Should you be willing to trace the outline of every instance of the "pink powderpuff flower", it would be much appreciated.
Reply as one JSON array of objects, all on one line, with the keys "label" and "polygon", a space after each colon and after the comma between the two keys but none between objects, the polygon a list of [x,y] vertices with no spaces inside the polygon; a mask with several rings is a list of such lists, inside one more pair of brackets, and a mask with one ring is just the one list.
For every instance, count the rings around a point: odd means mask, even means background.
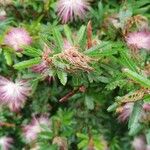
[{"label": "pink powderpuff flower", "polygon": [[150,50],[150,31],[141,31],[137,32],[133,32],[128,34],[126,38],[127,44],[130,46],[134,46],[139,49],[144,48],[142,49]]},{"label": "pink powderpuff flower", "polygon": [[7,34],[6,35],[4,40],[5,44],[11,47],[18,52],[21,52],[23,50],[23,46],[27,46],[31,44],[32,40],[29,34],[25,29],[21,28],[11,28]]},{"label": "pink powderpuff flower", "polygon": [[50,67],[49,66],[48,62],[46,61],[49,57],[50,52],[51,54],[51,49],[49,49],[49,48],[45,43],[44,48],[42,56],[42,59],[40,63],[41,64],[39,64],[32,66],[31,70],[33,70],[31,71],[37,73],[41,74],[45,74],[47,76],[46,74],[48,73]]},{"label": "pink powderpuff flower", "polygon": [[43,131],[42,125],[50,128],[50,124],[49,120],[47,116],[40,116],[39,118],[33,117],[33,118],[30,124],[29,124],[25,126],[24,125],[23,132],[23,133],[27,142],[31,142],[37,139],[38,135],[41,131]]},{"label": "pink powderpuff flower", "polygon": [[143,109],[146,111],[150,111],[150,103],[147,103],[143,104]]},{"label": "pink powderpuff flower", "polygon": [[1,76],[0,77],[0,102],[1,104],[5,104],[9,106],[10,110],[15,112],[19,111],[22,106],[26,100],[27,98],[27,96],[29,96],[31,92],[31,88],[28,82],[24,80],[19,80],[15,82],[15,83]]},{"label": "pink powderpuff flower", "polygon": [[119,115],[118,118],[119,122],[125,122],[130,116],[132,112],[134,103],[126,103],[122,108],[122,110]]},{"label": "pink powderpuff flower", "polygon": [[39,64],[35,65],[31,68],[32,72],[38,73],[43,74],[41,73],[46,73],[48,70],[48,66],[46,62],[47,61],[44,61]]},{"label": "pink powderpuff flower", "polygon": [[147,146],[146,142],[145,137],[142,135],[139,136],[134,138],[133,143],[132,141],[132,145],[134,149],[135,150],[148,150],[146,144]]},{"label": "pink powderpuff flower", "polygon": [[12,147],[13,139],[9,137],[3,136],[5,137],[0,137],[0,146],[1,150],[8,150]]},{"label": "pink powderpuff flower", "polygon": [[146,142],[146,139],[144,135],[140,135],[140,136],[134,138],[133,143],[132,141],[132,146],[134,149],[135,150],[150,150],[150,144],[149,146]]},{"label": "pink powderpuff flower", "polygon": [[76,19],[78,17],[83,19],[86,13],[86,10],[89,10],[90,7],[89,0],[58,0],[57,5],[57,9],[58,15],[61,19],[63,23],[67,23],[70,19],[71,22],[74,18]]}]

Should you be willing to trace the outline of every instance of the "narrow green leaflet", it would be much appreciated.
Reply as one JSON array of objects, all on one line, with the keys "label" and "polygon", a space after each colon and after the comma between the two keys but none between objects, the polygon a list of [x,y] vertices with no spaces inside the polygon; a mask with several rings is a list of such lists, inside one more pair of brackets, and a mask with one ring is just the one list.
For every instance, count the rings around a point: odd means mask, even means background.
[{"label": "narrow green leaflet", "polygon": [[93,99],[92,95],[85,95],[85,103],[87,107],[89,110],[93,110],[94,108],[94,97]]},{"label": "narrow green leaflet", "polygon": [[7,51],[4,51],[4,54],[7,65],[11,66],[13,62],[11,53]]},{"label": "narrow green leaflet", "polygon": [[144,96],[143,101],[146,103],[150,103],[150,94],[148,94]]},{"label": "narrow green leaflet", "polygon": [[86,30],[86,26],[84,26],[82,25],[77,35],[78,38],[76,44],[79,45],[77,44],[81,45],[84,44],[82,43],[85,35]]},{"label": "narrow green leaflet", "polygon": [[139,122],[141,116],[142,104],[141,102],[136,102],[134,105],[132,113],[129,119],[129,125],[128,123],[129,130],[130,128],[129,134],[132,135],[136,134],[141,128],[141,126]]},{"label": "narrow green leaflet", "polygon": [[54,27],[53,30],[53,34],[55,41],[55,43],[57,43],[58,48],[56,52],[58,53],[61,52],[61,51],[63,47],[63,39],[61,34],[59,30],[57,30],[59,29]]},{"label": "narrow green leaflet", "polygon": [[124,68],[126,69],[123,69],[124,74],[135,81],[136,82],[140,84],[142,86],[146,88],[150,88],[150,80],[143,76],[138,74],[138,73],[135,72],[130,70],[131,69]]},{"label": "narrow green leaflet", "polygon": [[149,146],[150,144],[150,129],[149,129],[146,135],[146,140]]},{"label": "narrow green leaflet", "polygon": [[41,56],[42,52],[40,49],[38,49],[31,47],[26,47],[23,52],[23,54],[28,55],[26,56],[37,57]]},{"label": "narrow green leaflet", "polygon": [[133,71],[137,72],[137,67],[133,60],[132,60],[126,52],[122,51],[120,51],[120,55],[121,57],[119,61],[123,66],[128,68],[132,70]]},{"label": "narrow green leaflet", "polygon": [[72,44],[73,43],[72,40],[72,33],[69,27],[67,26],[69,25],[64,25],[64,32],[66,36],[68,41]]},{"label": "narrow green leaflet", "polygon": [[24,61],[18,63],[13,66],[14,68],[19,70],[22,69],[28,68],[36,64],[40,63],[41,59],[40,57],[36,57],[36,58]]},{"label": "narrow green leaflet", "polygon": [[66,85],[67,81],[67,73],[62,71],[57,71],[57,74],[60,81],[63,85]]},{"label": "narrow green leaflet", "polygon": [[102,42],[104,43],[101,43],[85,51],[84,53],[88,55],[89,56],[96,57],[109,56],[113,54],[116,54],[117,52],[117,50],[112,49],[112,47],[111,43],[107,42]]},{"label": "narrow green leaflet", "polygon": [[107,108],[108,113],[109,112],[113,112],[112,111],[116,110],[116,109],[118,105],[118,103],[116,102],[114,103]]}]

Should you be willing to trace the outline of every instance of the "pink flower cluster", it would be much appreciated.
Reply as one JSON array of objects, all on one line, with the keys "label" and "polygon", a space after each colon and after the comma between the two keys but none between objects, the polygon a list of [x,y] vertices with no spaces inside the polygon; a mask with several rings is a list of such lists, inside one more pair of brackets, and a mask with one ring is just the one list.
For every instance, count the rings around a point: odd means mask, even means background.
[{"label": "pink flower cluster", "polygon": [[34,117],[31,122],[31,123],[25,126],[24,125],[23,132],[23,133],[27,142],[31,142],[37,139],[38,134],[42,131],[43,131],[42,125],[43,126],[45,126],[50,128],[51,125],[50,124],[49,120],[47,116],[41,116],[38,118]]},{"label": "pink flower cluster", "polygon": [[11,28],[7,34],[6,35],[4,40],[5,44],[14,49],[15,51],[20,52],[23,50],[23,46],[27,46],[31,44],[32,40],[29,34],[25,29],[21,28]]},{"label": "pink flower cluster", "polygon": [[134,103],[126,103],[123,107],[123,109],[119,115],[118,118],[119,122],[123,122],[127,120],[130,116],[132,112]]},{"label": "pink flower cluster", "polygon": [[[118,118],[119,122],[124,122],[128,120],[132,112],[134,103],[126,103],[122,108],[122,110],[119,114]],[[142,106],[144,111],[150,111],[150,103],[144,103],[146,104],[142,104],[144,105]]]},{"label": "pink flower cluster", "polygon": [[150,145],[147,144],[146,141],[145,137],[142,135],[139,136],[134,138],[133,143],[132,141],[132,145],[134,149],[135,150],[150,150]]},{"label": "pink flower cluster", "polygon": [[19,111],[22,106],[26,100],[27,98],[31,93],[31,88],[28,82],[23,80],[16,81],[15,83],[9,80],[4,77],[0,76],[0,104],[4,104],[9,105],[7,106],[11,109],[10,110],[15,112]]},{"label": "pink flower cluster", "polygon": [[9,137],[3,136],[4,137],[0,137],[0,144],[1,150],[8,150],[12,147],[13,139]]},{"label": "pink flower cluster", "polygon": [[89,5],[89,0],[58,0],[57,5],[57,9],[58,15],[61,19],[63,23],[67,23],[70,19],[71,22],[74,18],[76,19],[78,17],[83,19],[85,17],[86,11],[87,10],[89,10],[90,4]]},{"label": "pink flower cluster", "polygon": [[127,35],[126,39],[127,43],[129,46],[133,46],[139,49],[144,48],[142,49],[150,50],[150,31],[141,31],[137,32],[132,32]]}]

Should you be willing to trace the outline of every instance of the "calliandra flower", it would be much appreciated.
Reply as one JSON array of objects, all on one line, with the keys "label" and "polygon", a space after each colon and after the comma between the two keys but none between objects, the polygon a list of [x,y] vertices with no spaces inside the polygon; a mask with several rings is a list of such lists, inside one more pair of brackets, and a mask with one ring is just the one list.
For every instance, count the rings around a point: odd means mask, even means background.
[{"label": "calliandra flower", "polygon": [[0,137],[0,149],[3,150],[8,150],[12,147],[13,139],[9,137],[3,136],[4,137]]},{"label": "calliandra flower", "polygon": [[57,9],[58,15],[61,19],[63,23],[67,23],[70,19],[71,22],[74,18],[76,19],[78,17],[83,19],[85,16],[86,12],[89,8],[90,7],[89,0],[58,0],[57,5]]},{"label": "calliandra flower", "polygon": [[141,31],[137,32],[133,32],[128,34],[126,38],[126,41],[129,46],[133,46],[139,49],[144,48],[142,49],[150,50],[150,31]]},{"label": "calliandra flower", "polygon": [[41,61],[39,64],[32,66],[31,70],[36,73],[43,74],[45,74],[47,77],[46,73],[47,75],[49,71],[50,66],[49,68],[49,63],[48,58],[49,60],[49,54],[51,53],[51,49],[49,49],[49,48],[45,43],[44,48]]},{"label": "calliandra flower", "polygon": [[15,112],[20,110],[20,109],[26,100],[28,96],[29,96],[31,92],[31,88],[28,82],[24,80],[19,80],[15,82],[15,83],[1,76],[0,77],[0,102],[1,104],[5,104],[9,106],[10,110]]},{"label": "calliandra flower", "polygon": [[132,103],[126,103],[125,105],[121,107],[121,109],[119,113],[120,113],[118,117],[119,122],[124,122],[129,118],[131,114],[133,109],[133,105],[135,104]]},{"label": "calliandra flower", "polygon": [[43,115],[43,116],[38,117],[40,118],[33,117],[33,118],[30,124],[29,124],[25,126],[24,125],[23,132],[23,133],[27,142],[29,142],[33,141],[37,139],[38,135],[41,131],[43,131],[42,125],[45,126],[49,127],[50,129],[50,122],[48,118],[48,117]]},{"label": "calliandra flower", "polygon": [[132,143],[132,145],[134,149],[135,150],[149,150],[147,149],[146,148],[146,143],[145,138],[142,134],[141,136],[135,137]]},{"label": "calliandra flower", "polygon": [[143,109],[146,111],[150,111],[150,103],[147,103],[143,104]]},{"label": "calliandra flower", "polygon": [[48,70],[48,66],[46,62],[47,61],[44,61],[39,64],[35,65],[30,69],[34,72],[37,73],[44,73]]},{"label": "calliandra flower", "polygon": [[23,46],[27,46],[31,44],[32,40],[28,32],[23,28],[11,28],[6,35],[4,40],[5,44],[9,46],[18,52],[21,52],[23,50]]}]

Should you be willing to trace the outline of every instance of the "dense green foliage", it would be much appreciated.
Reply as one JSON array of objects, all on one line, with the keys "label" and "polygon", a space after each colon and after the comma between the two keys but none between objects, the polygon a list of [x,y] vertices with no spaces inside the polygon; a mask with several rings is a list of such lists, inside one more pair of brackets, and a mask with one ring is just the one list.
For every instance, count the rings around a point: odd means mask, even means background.
[{"label": "dense green foliage", "polygon": [[[11,136],[14,140],[13,149],[16,150],[26,149],[27,150],[32,148],[36,145],[40,146],[39,150],[54,150],[58,149],[67,150],[67,149],[74,150],[105,150],[108,148],[111,150],[132,150],[131,144],[135,136],[143,134],[147,137],[147,143],[150,143],[150,132],[149,127],[150,117],[149,112],[143,112],[142,105],[150,102],[149,89],[150,91],[150,70],[147,69],[150,59],[149,51],[141,49],[136,52],[129,48],[125,41],[125,36],[128,32],[137,31],[143,18],[146,24],[150,18],[150,5],[149,0],[130,0],[126,1],[116,0],[93,0],[91,3],[91,9],[88,11],[84,20],[78,20],[62,25],[56,12],[56,0],[14,0],[11,4],[0,7],[7,12],[7,18],[0,22],[0,75],[5,77],[14,79],[19,78],[27,80],[32,84],[32,94],[26,102],[24,107],[18,112],[12,112],[6,107],[2,105],[0,108],[0,122],[8,124],[0,126],[0,136]],[[16,52],[12,49],[4,44],[4,38],[10,27],[21,27],[26,29],[32,37],[33,43],[29,46],[25,47],[22,53]],[[38,116],[43,114],[48,114],[51,124],[51,128],[43,127],[43,131],[39,134],[36,142],[27,143],[22,133],[22,127],[30,122],[33,116]],[[44,50],[46,48],[51,50],[45,60],[50,62],[48,71],[46,75],[32,72],[31,67],[42,62]],[[133,111],[128,121],[123,122],[119,122],[117,118],[123,105],[129,102],[134,102]],[[71,62],[64,50],[64,39],[68,41],[75,48],[69,54]],[[115,27],[111,20],[112,16],[118,21],[119,27]],[[138,21],[132,17],[139,15]],[[133,23],[130,27],[129,20],[132,20]],[[80,56],[83,60],[76,62]],[[90,34],[92,26],[92,35]],[[92,44],[88,45],[90,41]]]}]

